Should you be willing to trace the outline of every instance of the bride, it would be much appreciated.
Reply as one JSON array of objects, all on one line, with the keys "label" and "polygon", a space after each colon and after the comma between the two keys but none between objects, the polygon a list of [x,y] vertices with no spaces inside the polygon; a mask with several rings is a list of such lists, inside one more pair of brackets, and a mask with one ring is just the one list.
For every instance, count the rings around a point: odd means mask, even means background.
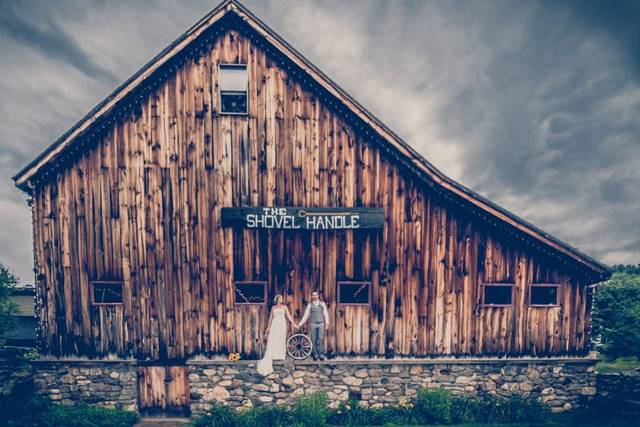
[{"label": "bride", "polygon": [[266,348],[262,359],[257,362],[257,370],[261,375],[266,376],[273,372],[272,360],[284,360],[286,356],[287,324],[287,320],[292,323],[295,327],[297,326],[291,316],[287,307],[282,303],[283,299],[282,295],[276,295],[274,299],[274,305],[271,310],[268,326],[266,331],[267,341]]}]

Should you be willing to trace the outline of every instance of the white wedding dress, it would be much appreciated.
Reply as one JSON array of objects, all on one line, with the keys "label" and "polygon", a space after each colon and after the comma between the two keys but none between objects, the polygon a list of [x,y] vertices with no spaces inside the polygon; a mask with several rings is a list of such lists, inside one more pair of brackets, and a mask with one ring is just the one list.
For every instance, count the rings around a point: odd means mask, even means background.
[{"label": "white wedding dress", "polygon": [[266,376],[273,372],[272,360],[284,360],[286,356],[287,324],[285,312],[285,307],[276,308],[271,309],[273,310],[273,316],[268,335],[267,340],[266,348],[262,359],[257,362],[257,370],[261,375]]}]

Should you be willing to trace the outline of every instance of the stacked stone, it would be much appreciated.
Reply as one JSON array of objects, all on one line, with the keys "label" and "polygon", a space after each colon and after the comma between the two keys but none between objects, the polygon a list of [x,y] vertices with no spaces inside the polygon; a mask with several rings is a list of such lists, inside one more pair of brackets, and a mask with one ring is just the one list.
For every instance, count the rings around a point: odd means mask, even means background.
[{"label": "stacked stone", "polygon": [[135,365],[119,363],[73,363],[69,364],[55,363],[48,364],[38,364],[34,372],[34,384],[38,393],[48,397],[54,402],[70,406],[80,403],[93,404],[104,407],[137,411],[137,381]]},{"label": "stacked stone", "polygon": [[357,364],[351,363],[329,362],[317,364],[297,364],[287,363],[274,365],[274,373],[265,378],[255,373],[255,364],[245,362],[236,366],[220,364],[194,364],[190,366],[191,409],[194,414],[202,413],[216,403],[243,408],[266,404],[293,405],[298,397],[318,391],[326,392],[333,407],[351,398],[359,400],[362,405],[374,408],[400,404],[414,397],[420,388],[447,388],[457,395],[476,397],[487,394],[506,398],[517,395],[526,398],[537,398],[557,413],[579,406],[596,393],[594,368],[592,363],[573,363],[569,362],[547,363],[448,363],[444,364],[422,363]]},{"label": "stacked stone", "polygon": [[0,395],[5,394],[9,394],[13,389],[16,384],[18,384],[31,381],[31,367],[28,362],[24,362],[19,360],[6,360],[2,359],[0,362]]},{"label": "stacked stone", "polygon": [[626,371],[628,372],[605,373],[598,373],[597,378],[597,387],[599,397],[612,400],[631,400],[640,402],[640,371]]}]

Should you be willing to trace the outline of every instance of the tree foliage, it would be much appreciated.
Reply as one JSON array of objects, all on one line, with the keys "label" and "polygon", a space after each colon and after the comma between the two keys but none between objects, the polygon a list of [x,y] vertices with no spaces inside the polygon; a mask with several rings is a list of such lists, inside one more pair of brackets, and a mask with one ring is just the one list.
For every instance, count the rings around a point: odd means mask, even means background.
[{"label": "tree foliage", "polygon": [[593,312],[593,331],[595,337],[600,337],[601,341],[600,351],[612,357],[627,356],[640,356],[640,265],[636,266],[631,265],[627,266],[619,265],[614,267],[615,274],[608,280],[599,284],[595,296]]},{"label": "tree foliage", "polygon": [[17,307],[11,302],[10,298],[12,289],[19,281],[18,277],[9,270],[9,268],[0,263],[0,345],[3,344],[2,336],[13,327],[14,322],[12,317]]},{"label": "tree foliage", "polygon": [[621,264],[615,264],[612,268],[614,272],[619,273],[624,273],[632,275],[640,275],[640,264],[627,264],[629,265]]}]

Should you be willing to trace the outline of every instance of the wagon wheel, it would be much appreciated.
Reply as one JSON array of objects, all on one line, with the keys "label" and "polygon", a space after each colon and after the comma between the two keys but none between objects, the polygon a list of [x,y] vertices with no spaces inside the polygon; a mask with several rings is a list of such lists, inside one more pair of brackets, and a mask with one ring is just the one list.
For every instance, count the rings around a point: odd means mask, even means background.
[{"label": "wagon wheel", "polygon": [[287,342],[287,351],[289,355],[293,358],[297,360],[302,360],[307,358],[311,354],[312,348],[312,343],[310,339],[306,335],[302,334],[295,334],[290,337]]}]

